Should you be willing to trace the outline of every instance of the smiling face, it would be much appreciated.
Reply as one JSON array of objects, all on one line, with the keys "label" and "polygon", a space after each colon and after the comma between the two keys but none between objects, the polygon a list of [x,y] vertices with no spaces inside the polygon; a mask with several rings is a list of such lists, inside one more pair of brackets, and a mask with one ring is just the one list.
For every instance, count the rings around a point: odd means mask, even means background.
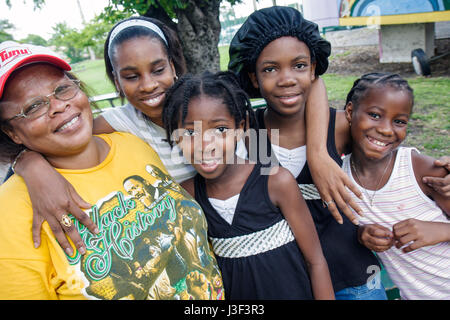
[{"label": "smiling face", "polygon": [[227,164],[234,163],[236,143],[244,127],[244,120],[236,127],[235,120],[228,110],[222,99],[205,95],[201,95],[191,99],[188,105],[188,111],[184,123],[179,124],[181,131],[181,140],[179,145],[183,152],[184,157],[189,160],[194,167],[201,175],[207,179],[214,179],[219,177],[225,172]]},{"label": "smiling face", "polygon": [[161,116],[167,90],[173,85],[176,74],[175,69],[172,63],[169,59],[161,41],[155,38],[143,37],[134,38],[127,40],[116,47],[113,59],[113,64],[115,72],[115,82],[118,89],[121,89],[128,101],[136,108],[148,116],[156,123],[161,124]]},{"label": "smiling face", "polygon": [[268,107],[281,115],[291,115],[300,111],[304,106],[310,91],[311,83],[315,78],[315,64],[311,63],[310,51],[306,44],[295,37],[286,36],[277,39],[271,42],[263,49],[256,62],[255,73],[250,73],[249,75],[255,88],[259,89],[262,96],[267,102]]},{"label": "smiling face", "polygon": [[[48,158],[69,156],[77,154],[84,150],[92,138],[92,130],[93,120],[89,102],[87,96],[80,90],[72,99],[65,101],[58,100],[54,96],[50,97],[50,106],[48,112],[35,119],[19,118],[9,121],[9,127],[3,129],[15,143],[24,145],[29,149],[41,153]],[[51,93],[59,86],[73,83],[60,69],[48,64],[33,64],[15,71],[8,81],[0,106],[1,118],[8,119],[19,113],[39,96],[45,96]]]},{"label": "smiling face", "polygon": [[351,132],[353,144],[353,152],[357,154],[359,153],[364,157],[371,160],[382,159],[390,154],[405,139],[407,131],[407,124],[409,120],[412,109],[412,97],[410,92],[387,86],[382,86],[368,89],[367,94],[359,101],[356,107],[351,101],[346,108],[346,115],[347,119],[351,124]]}]

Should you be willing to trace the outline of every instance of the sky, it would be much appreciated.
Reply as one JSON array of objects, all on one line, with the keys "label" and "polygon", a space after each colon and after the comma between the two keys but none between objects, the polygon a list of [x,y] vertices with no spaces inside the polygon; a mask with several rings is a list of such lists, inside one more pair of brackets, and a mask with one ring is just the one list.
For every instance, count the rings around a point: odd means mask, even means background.
[{"label": "sky", "polygon": [[[61,22],[66,22],[70,28],[82,29],[82,19],[77,4],[77,0],[46,0],[43,8],[34,10],[34,5],[33,0],[11,0],[12,6],[9,10],[5,0],[0,0],[0,19],[6,19],[15,26],[16,29],[7,31],[17,40],[21,40],[29,34],[36,34],[48,40],[50,38],[53,31],[52,27]],[[109,0],[79,0],[82,8],[83,13],[87,22],[91,20],[95,15],[99,14],[102,10],[109,2]],[[243,0],[243,3],[235,6],[235,11],[237,16],[248,16],[253,10],[253,0]],[[272,5],[272,0],[258,0],[257,5],[258,9]],[[277,0],[277,5],[285,5],[294,2],[302,2],[293,0]]]},{"label": "sky", "polygon": [[[80,11],[77,5],[77,0],[46,0],[42,8],[34,10],[34,5],[33,0],[11,0],[11,9],[8,8],[5,0],[0,0],[0,19],[6,19],[15,26],[16,30],[8,30],[8,33],[12,34],[15,40],[19,40],[24,38],[29,34],[36,34],[48,40],[53,32],[52,27],[61,22],[66,22],[71,28],[82,28],[82,20]],[[109,2],[108,0],[79,0],[86,21],[91,20],[95,15],[100,13]]]}]

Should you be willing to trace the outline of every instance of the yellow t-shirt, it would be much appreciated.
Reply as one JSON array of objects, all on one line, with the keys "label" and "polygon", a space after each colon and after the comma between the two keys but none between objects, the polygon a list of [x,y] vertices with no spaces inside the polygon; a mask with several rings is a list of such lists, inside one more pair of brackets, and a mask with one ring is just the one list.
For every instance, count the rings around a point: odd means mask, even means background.
[{"label": "yellow t-shirt", "polygon": [[154,150],[141,140],[130,134],[118,132],[99,136],[111,146],[105,161],[95,167],[82,170],[58,170],[75,188],[84,199],[94,206],[86,211],[101,230],[95,236],[76,220],[75,224],[87,247],[87,254],[81,255],[77,252],[71,257],[67,256],[56,241],[48,224],[44,223],[41,235],[41,246],[35,250],[32,239],[32,207],[25,183],[21,177],[14,175],[0,187],[0,299],[219,299],[223,299],[222,279],[216,261],[208,244],[206,220],[200,206],[170,177]]}]

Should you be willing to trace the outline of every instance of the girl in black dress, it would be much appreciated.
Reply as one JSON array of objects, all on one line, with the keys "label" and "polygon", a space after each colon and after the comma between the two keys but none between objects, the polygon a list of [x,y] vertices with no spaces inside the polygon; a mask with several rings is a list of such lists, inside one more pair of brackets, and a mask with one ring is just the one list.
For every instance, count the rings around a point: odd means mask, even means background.
[{"label": "girl in black dress", "polygon": [[[182,185],[194,196],[204,210],[208,223],[208,233],[221,270],[227,299],[335,299],[328,269],[310,213],[291,173],[284,168],[251,162],[236,155],[236,146],[243,133],[249,126],[254,127],[255,117],[247,96],[231,73],[205,74],[198,76],[187,75],[181,78],[169,92],[163,113],[163,117],[169,141],[175,140],[183,151],[184,157],[190,161],[198,172],[197,176]],[[223,210],[224,205],[229,209]]]}]

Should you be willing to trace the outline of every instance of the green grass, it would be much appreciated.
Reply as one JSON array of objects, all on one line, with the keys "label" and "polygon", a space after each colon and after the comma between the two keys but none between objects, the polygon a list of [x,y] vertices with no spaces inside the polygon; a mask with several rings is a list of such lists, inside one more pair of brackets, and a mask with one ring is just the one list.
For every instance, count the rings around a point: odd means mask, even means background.
[{"label": "green grass", "polygon": [[95,94],[99,94],[108,93],[114,91],[115,89],[107,77],[106,74],[103,60],[85,60],[85,61],[72,65],[72,71],[83,81],[89,85],[93,89]]},{"label": "green grass", "polygon": [[221,46],[219,47],[220,63],[220,70],[224,71],[227,70],[228,66],[229,58],[228,49],[229,51],[229,47],[228,45],[226,46]]},{"label": "green grass", "polygon": [[[102,94],[109,93],[116,91],[114,87],[108,78],[106,74],[103,60],[86,60],[79,63],[72,65],[72,70],[88,87],[90,96],[93,96]],[[98,103],[98,107],[101,108],[110,107],[110,105],[107,101],[103,101]],[[115,100],[116,105],[120,105],[120,98]]]},{"label": "green grass", "polygon": [[352,77],[353,76],[342,76],[334,74],[325,74],[321,77],[324,79],[327,89],[328,98],[330,102],[330,106],[340,109],[344,107],[346,97],[354,82],[357,78],[356,76]]},{"label": "green grass", "polygon": [[329,57],[329,61],[331,61],[337,58],[344,57],[345,57],[351,54],[351,53],[350,49],[349,51],[346,51],[342,53],[335,54]]},{"label": "green grass", "polygon": [[[450,155],[450,77],[425,78],[421,77],[412,77],[407,79],[410,85],[414,89],[415,99],[415,104],[412,117],[408,129],[408,135],[404,143],[406,145],[415,147],[426,154],[435,157],[439,157],[443,155]],[[73,66],[73,71],[85,82],[93,89],[95,95],[112,92],[115,90],[106,75],[103,60],[97,60],[95,61],[84,61]],[[334,74],[324,74],[323,78],[326,84],[330,105],[338,109],[343,108],[347,94],[358,76],[345,76]],[[226,70],[228,65],[228,52],[229,46],[219,47],[221,70]],[[102,102],[99,107],[109,107],[109,102]],[[120,100],[116,100],[116,105],[120,105]]]}]

